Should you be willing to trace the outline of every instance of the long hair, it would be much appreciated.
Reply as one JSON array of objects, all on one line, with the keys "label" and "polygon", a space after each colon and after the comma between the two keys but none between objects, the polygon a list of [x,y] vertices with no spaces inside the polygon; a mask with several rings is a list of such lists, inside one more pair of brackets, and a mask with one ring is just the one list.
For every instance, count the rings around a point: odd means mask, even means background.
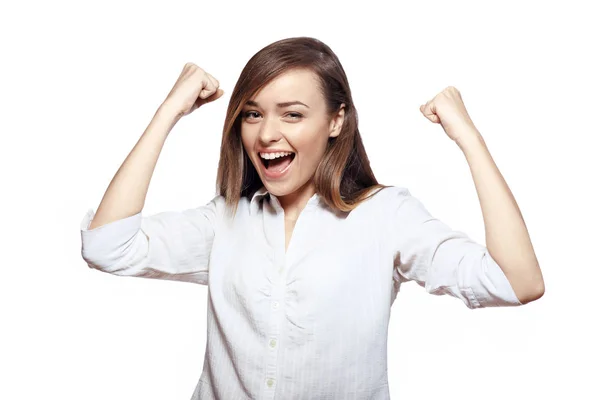
[{"label": "long hair", "polygon": [[246,64],[233,90],[227,110],[223,130],[216,184],[218,194],[224,197],[228,211],[234,216],[239,201],[242,196],[250,198],[263,184],[243,146],[241,138],[241,112],[245,102],[272,80],[289,70],[299,68],[309,69],[318,76],[319,85],[327,106],[327,111],[332,117],[345,102],[345,115],[340,134],[336,137],[330,137],[323,157],[316,169],[314,177],[315,190],[329,207],[345,212],[352,210],[375,193],[369,194],[373,189],[388,187],[377,182],[370,165],[358,128],[358,116],[355,108],[346,74],[339,60],[330,47],[317,39],[309,37],[294,37],[277,41],[261,49]]}]

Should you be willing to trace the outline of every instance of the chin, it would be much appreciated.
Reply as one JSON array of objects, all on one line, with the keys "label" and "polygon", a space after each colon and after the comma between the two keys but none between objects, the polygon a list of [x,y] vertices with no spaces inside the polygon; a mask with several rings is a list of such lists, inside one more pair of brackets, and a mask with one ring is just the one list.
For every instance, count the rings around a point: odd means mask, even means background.
[{"label": "chin", "polygon": [[284,181],[268,182],[262,181],[267,190],[272,194],[278,197],[283,197],[295,193],[304,191],[310,183],[312,179],[308,179],[302,182],[298,182],[298,180],[288,182]]},{"label": "chin", "polygon": [[292,188],[290,183],[284,182],[268,182],[263,180],[263,184],[270,193],[276,196],[285,196],[293,192],[298,189]]}]

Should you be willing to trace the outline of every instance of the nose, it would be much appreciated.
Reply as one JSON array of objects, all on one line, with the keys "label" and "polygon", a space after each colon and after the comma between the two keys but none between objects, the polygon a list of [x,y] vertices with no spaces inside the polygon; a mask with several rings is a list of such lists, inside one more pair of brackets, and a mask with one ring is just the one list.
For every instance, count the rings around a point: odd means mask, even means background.
[{"label": "nose", "polygon": [[259,134],[259,140],[265,145],[272,142],[276,142],[280,140],[282,136],[280,129],[280,124],[277,119],[269,118],[265,117],[260,127]]}]

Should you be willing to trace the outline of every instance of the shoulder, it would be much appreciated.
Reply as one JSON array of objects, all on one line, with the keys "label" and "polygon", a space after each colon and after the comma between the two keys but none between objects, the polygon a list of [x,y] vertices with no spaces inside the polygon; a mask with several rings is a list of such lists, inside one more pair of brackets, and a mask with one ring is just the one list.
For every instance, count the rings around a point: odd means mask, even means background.
[{"label": "shoulder", "polygon": [[216,214],[222,213],[223,210],[225,206],[225,200],[224,196],[220,195],[213,195],[210,201],[198,207],[200,209],[205,209],[208,211],[212,211]]},{"label": "shoulder", "polygon": [[424,205],[419,199],[412,194],[408,187],[404,186],[389,186],[382,189],[381,192],[374,196],[374,202],[373,206],[379,210],[383,215],[384,219],[390,220],[407,218],[411,219],[426,212]]},{"label": "shoulder", "polygon": [[376,202],[378,206],[395,206],[404,200],[412,197],[412,195],[408,188],[404,186],[396,186],[390,185],[378,191],[373,197]]},{"label": "shoulder", "polygon": [[391,213],[395,212],[402,203],[407,199],[411,197],[410,191],[406,187],[389,185],[382,188],[378,188],[373,191],[368,198],[353,211],[354,214],[361,215],[374,221],[387,220]]},{"label": "shoulder", "polygon": [[[209,203],[202,207],[208,207],[219,224],[224,223],[229,224],[243,222],[250,218],[251,218],[252,201],[248,197],[242,196],[240,198],[234,205],[228,204],[225,196],[217,194],[213,196]],[[254,204],[255,208],[256,204]]]},{"label": "shoulder", "polygon": [[225,209],[225,198],[220,195],[214,195],[214,193],[208,202],[204,202],[197,206],[192,209],[184,211],[185,213],[189,213],[201,221],[207,220],[214,225],[216,225],[220,223],[223,217]]}]

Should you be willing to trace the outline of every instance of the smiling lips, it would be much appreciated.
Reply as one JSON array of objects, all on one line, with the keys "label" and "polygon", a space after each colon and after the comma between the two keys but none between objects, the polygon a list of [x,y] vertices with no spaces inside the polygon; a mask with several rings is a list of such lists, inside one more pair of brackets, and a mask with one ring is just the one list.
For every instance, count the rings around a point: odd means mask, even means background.
[{"label": "smiling lips", "polygon": [[295,153],[291,152],[271,152],[267,153],[259,153],[262,163],[263,171],[265,176],[270,179],[277,179],[283,177],[290,168],[295,158]]}]

